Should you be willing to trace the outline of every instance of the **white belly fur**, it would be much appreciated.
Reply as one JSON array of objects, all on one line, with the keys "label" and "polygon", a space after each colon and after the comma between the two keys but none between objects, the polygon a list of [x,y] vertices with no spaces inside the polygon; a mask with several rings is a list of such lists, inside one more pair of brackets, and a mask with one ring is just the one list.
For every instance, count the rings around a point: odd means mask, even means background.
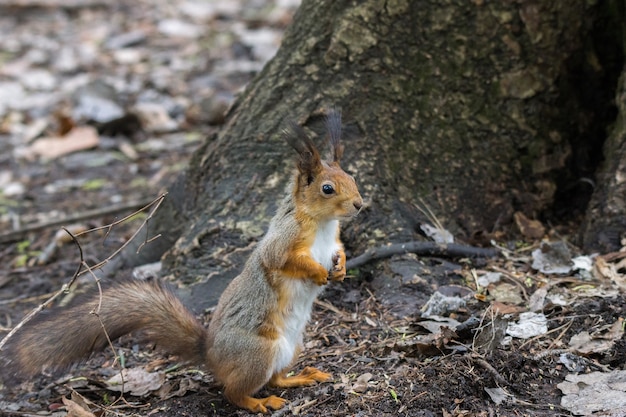
[{"label": "white belly fur", "polygon": [[339,248],[339,245],[336,240],[338,231],[339,224],[337,220],[333,220],[321,225],[320,224],[315,240],[311,249],[311,254],[314,259],[321,264],[329,271],[333,265],[332,258]]},{"label": "white belly fur", "polygon": [[[289,288],[291,305],[287,307],[285,317],[283,317],[284,325],[283,333],[279,337],[277,341],[277,351],[272,374],[285,370],[292,362],[297,348],[302,342],[302,335],[306,324],[310,317],[314,300],[324,288],[309,280],[291,279],[285,283]],[[338,226],[338,221],[333,220],[319,227],[311,252],[312,257],[330,271],[333,264],[333,257],[339,248],[336,238]]]}]

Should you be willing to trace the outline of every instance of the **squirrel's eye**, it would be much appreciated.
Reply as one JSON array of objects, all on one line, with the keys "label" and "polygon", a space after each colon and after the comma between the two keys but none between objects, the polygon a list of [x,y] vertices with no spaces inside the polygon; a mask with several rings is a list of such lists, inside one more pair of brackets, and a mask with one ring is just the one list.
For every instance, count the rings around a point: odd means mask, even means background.
[{"label": "squirrel's eye", "polygon": [[334,193],[334,189],[332,185],[328,184],[324,184],[322,187],[322,192],[327,195]]}]

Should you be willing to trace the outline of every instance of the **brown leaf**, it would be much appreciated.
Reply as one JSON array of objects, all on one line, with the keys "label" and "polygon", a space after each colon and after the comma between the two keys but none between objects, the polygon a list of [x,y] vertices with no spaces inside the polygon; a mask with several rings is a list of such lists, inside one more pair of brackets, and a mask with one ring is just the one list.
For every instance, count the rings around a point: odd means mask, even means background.
[{"label": "brown leaf", "polygon": [[72,389],[70,400],[74,402],[82,408],[90,411],[91,409],[90,405],[94,404],[88,400],[76,391]]},{"label": "brown leaf", "polygon": [[593,353],[599,353],[604,352],[612,348],[617,340],[621,339],[624,333],[623,326],[623,318],[619,318],[616,322],[603,328],[592,334],[586,331],[581,332],[571,337],[569,345],[572,350],[583,355]]},{"label": "brown leaf", "polygon": [[543,237],[545,233],[545,228],[542,223],[537,220],[533,220],[529,219],[521,212],[516,212],[514,215],[515,222],[523,236],[524,236],[530,239],[539,239]]},{"label": "brown leaf", "polygon": [[66,136],[48,137],[41,138],[37,140],[30,146],[24,150],[23,155],[28,158],[41,157],[45,159],[54,159],[67,154],[92,148],[99,144],[99,137],[96,129],[90,126],[73,127]]},{"label": "brown leaf", "polygon": [[526,311],[524,307],[506,304],[502,302],[496,301],[491,302],[491,306],[496,313],[500,315],[511,314],[520,313],[518,312]]},{"label": "brown leaf", "polygon": [[358,377],[354,384],[350,387],[350,391],[358,393],[364,393],[368,388],[368,382],[372,379],[373,375],[370,373],[364,373]]},{"label": "brown leaf", "polygon": [[76,402],[64,397],[63,396],[62,400],[66,407],[68,412],[67,417],[96,417],[90,410],[84,408]]},{"label": "brown leaf", "polygon": [[517,305],[521,304],[525,301],[522,296],[522,292],[519,286],[508,283],[500,283],[496,285],[491,285],[489,288],[489,293],[494,299],[494,300],[504,304]]},{"label": "brown leaf", "polygon": [[624,266],[620,264],[623,262],[621,261],[617,263],[611,262],[607,262],[605,257],[600,256],[595,259],[594,268],[594,274],[602,278],[607,279],[611,281],[618,287],[623,290],[626,290],[626,274],[619,273],[620,267]]},{"label": "brown leaf", "polygon": [[109,390],[124,392],[128,392],[135,396],[143,396],[153,391],[160,389],[165,381],[165,374],[162,372],[148,372],[141,368],[133,368],[129,369],[123,369],[122,372],[115,375],[105,382]]}]

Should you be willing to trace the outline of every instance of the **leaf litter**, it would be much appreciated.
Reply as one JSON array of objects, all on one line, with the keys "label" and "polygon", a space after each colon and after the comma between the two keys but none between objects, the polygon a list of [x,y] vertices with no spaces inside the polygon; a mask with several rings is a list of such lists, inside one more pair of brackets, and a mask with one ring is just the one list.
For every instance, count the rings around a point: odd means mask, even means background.
[{"label": "leaf litter", "polygon": [[[492,260],[479,271],[470,265],[460,265],[457,273],[447,277],[425,275],[424,279],[450,280],[430,284],[438,288],[424,304],[438,300],[446,300],[436,316],[417,309],[414,315],[399,316],[386,307],[384,298],[377,298],[366,282],[353,280],[330,288],[319,303],[308,332],[301,365],[312,365],[333,371],[335,383],[285,392],[295,412],[305,415],[342,415],[359,412],[376,416],[382,410],[401,410],[408,415],[416,415],[418,409],[443,410],[448,416],[475,415],[486,407],[505,415],[552,415],[556,407],[562,415],[585,415],[591,410],[608,412],[620,406],[621,375],[618,368],[624,361],[624,315],[626,301],[620,291],[614,298],[598,297],[593,287],[606,292],[618,285],[599,273],[590,280],[575,276],[542,273],[532,269],[531,251],[526,249],[509,254],[515,265],[505,258]],[[134,403],[154,400],[166,402],[169,411],[161,411],[162,404],[152,410],[155,415],[172,415],[193,406],[199,393],[219,409],[238,415],[246,415],[227,404],[219,395],[220,389],[209,374],[166,370],[173,358],[154,361],[158,353],[136,349],[132,338],[122,343],[127,361],[124,379]],[[529,311],[525,300],[512,312],[497,311],[496,306],[505,304],[490,295],[490,287],[505,281],[524,285],[531,299],[538,292],[537,311]],[[97,373],[81,389],[93,399],[97,385],[113,381],[118,371],[98,365],[105,353],[93,359],[79,372]],[[569,299],[566,303],[554,304],[551,300],[554,291]],[[432,269],[439,259],[421,259]],[[407,282],[403,292],[416,291],[415,284]],[[608,262],[621,262],[621,255],[608,256]],[[154,364],[149,371],[141,365],[147,360]],[[319,405],[333,405],[335,412]],[[450,303],[447,297],[464,301]],[[114,372],[105,379],[103,372]],[[274,392],[267,388],[261,394]]]}]

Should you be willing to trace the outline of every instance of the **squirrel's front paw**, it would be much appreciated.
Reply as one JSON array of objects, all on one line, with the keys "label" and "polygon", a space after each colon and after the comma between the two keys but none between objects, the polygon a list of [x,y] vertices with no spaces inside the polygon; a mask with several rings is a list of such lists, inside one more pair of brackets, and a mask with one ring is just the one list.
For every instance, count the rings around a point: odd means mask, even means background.
[{"label": "squirrel's front paw", "polygon": [[346,271],[345,267],[340,268],[342,269],[336,270],[338,269],[333,269],[330,274],[330,279],[334,281],[343,281],[346,275]]},{"label": "squirrel's front paw", "polygon": [[345,260],[345,256],[338,252],[333,257],[333,267],[329,274],[331,280],[336,281],[343,281],[346,275]]},{"label": "squirrel's front paw", "polygon": [[311,276],[312,279],[315,284],[321,286],[326,285],[328,282],[328,272],[320,265],[319,264],[320,268],[321,269]]},{"label": "squirrel's front paw", "polygon": [[320,276],[313,277],[313,280],[315,284],[319,286],[323,286],[327,284],[328,282],[328,276],[326,275],[323,276],[325,277],[318,277]]}]

